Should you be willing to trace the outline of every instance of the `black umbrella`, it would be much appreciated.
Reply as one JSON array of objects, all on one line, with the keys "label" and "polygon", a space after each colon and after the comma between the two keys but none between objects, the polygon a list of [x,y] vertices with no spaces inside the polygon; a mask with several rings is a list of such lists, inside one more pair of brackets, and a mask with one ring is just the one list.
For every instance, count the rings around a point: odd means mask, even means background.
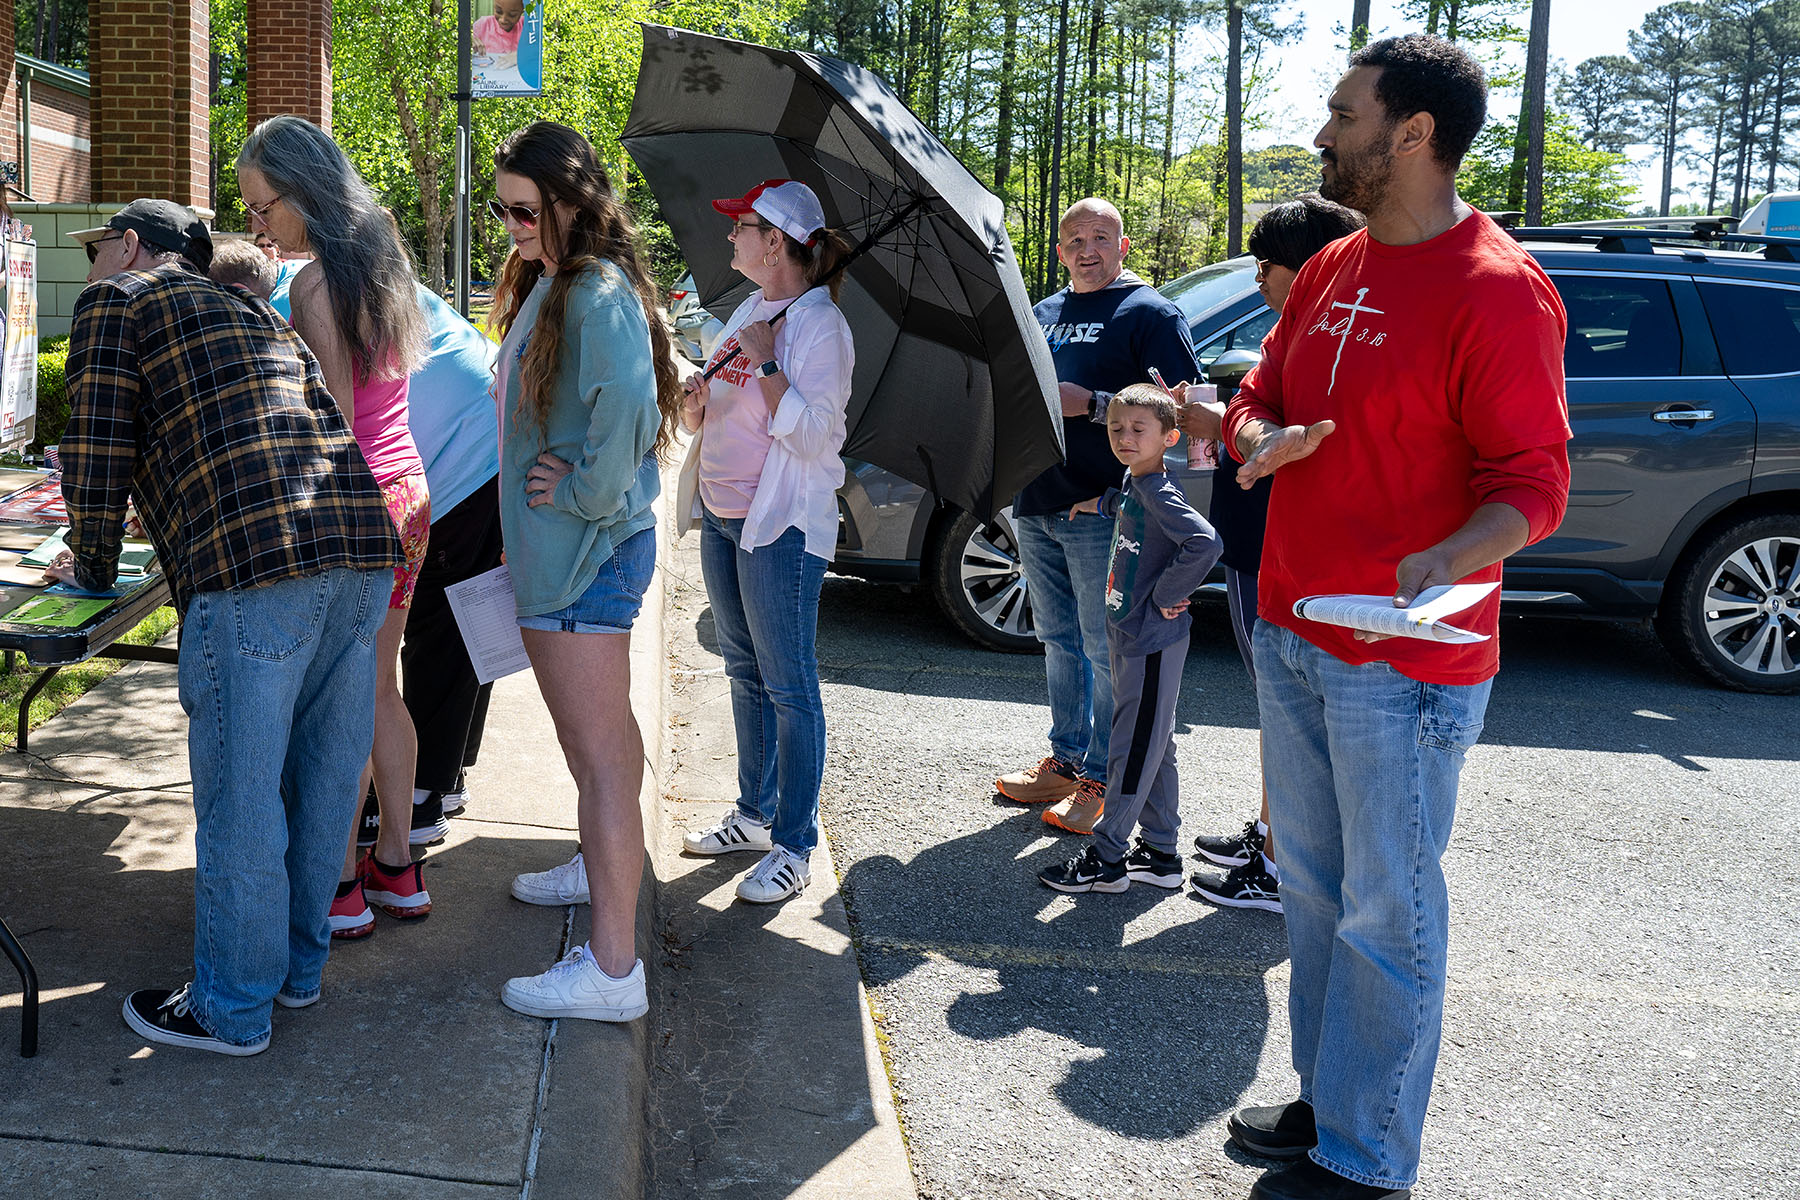
[{"label": "black umbrella", "polygon": [[799,178],[817,192],[828,220],[861,249],[846,270],[840,304],[856,341],[856,364],[844,453],[886,468],[983,517],[1007,505],[1022,486],[1064,455],[1054,369],[1005,231],[1003,207],[875,74],[843,61],[646,24],[642,63],[623,143],[651,188],[692,271],[703,304],[723,319],[753,287],[730,268],[726,221],[710,206],[714,198],[740,195],[768,177]]}]

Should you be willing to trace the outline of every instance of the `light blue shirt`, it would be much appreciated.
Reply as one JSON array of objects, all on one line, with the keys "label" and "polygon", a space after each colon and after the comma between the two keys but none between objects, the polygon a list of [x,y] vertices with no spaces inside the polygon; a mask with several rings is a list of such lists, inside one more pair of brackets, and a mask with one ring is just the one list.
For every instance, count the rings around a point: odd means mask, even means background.
[{"label": "light blue shirt", "polygon": [[417,294],[426,314],[430,336],[429,356],[409,380],[409,426],[425,468],[434,519],[441,517],[499,474],[499,436],[496,404],[490,390],[498,347],[442,298],[420,284]]},{"label": "light blue shirt", "polygon": [[310,260],[283,260],[277,262],[277,279],[268,301],[283,317],[291,322],[290,299],[289,294],[292,282],[299,272]]}]

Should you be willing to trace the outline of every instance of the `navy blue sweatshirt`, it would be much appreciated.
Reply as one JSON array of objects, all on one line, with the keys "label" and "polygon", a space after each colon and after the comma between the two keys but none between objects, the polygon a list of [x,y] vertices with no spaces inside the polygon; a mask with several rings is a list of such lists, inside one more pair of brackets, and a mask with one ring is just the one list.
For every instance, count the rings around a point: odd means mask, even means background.
[{"label": "navy blue sweatshirt", "polygon": [[[1127,270],[1110,285],[1095,292],[1077,293],[1065,288],[1042,301],[1033,309],[1049,343],[1059,382],[1070,382],[1095,391],[1116,392],[1133,383],[1150,383],[1149,367],[1156,367],[1169,385],[1200,378],[1186,320],[1174,303]],[[1022,490],[1014,505],[1015,516],[1066,513],[1073,504],[1100,496],[1117,480],[1118,460],[1112,455],[1104,428],[1084,416],[1064,417],[1066,461],[1047,469]]]},{"label": "navy blue sweatshirt", "polygon": [[1107,631],[1110,652],[1123,657],[1144,657],[1179,641],[1191,628],[1191,617],[1185,609],[1171,621],[1158,610],[1178,604],[1198,589],[1220,556],[1222,545],[1211,525],[1189,505],[1179,485],[1164,471],[1141,476],[1126,475],[1122,489],[1111,489],[1101,498],[1100,515],[1114,517],[1115,526],[1106,597]]}]

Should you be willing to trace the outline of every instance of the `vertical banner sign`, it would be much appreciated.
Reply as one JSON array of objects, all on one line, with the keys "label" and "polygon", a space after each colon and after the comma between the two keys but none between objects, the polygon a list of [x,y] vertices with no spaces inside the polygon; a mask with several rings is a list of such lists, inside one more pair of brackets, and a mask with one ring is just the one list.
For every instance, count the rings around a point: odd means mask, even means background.
[{"label": "vertical banner sign", "polygon": [[0,444],[29,440],[35,429],[37,370],[37,314],[36,243],[8,238],[5,248],[6,319],[3,368],[0,372]]},{"label": "vertical banner sign", "polygon": [[471,95],[476,98],[541,95],[542,81],[542,13],[544,0],[475,0],[471,10],[474,17],[471,33]]}]

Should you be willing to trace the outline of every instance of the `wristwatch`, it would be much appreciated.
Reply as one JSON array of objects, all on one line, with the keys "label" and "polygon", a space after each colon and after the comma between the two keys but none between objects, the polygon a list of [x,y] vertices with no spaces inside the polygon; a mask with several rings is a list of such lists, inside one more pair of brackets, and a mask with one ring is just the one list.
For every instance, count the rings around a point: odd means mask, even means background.
[{"label": "wristwatch", "polygon": [[1093,423],[1105,425],[1106,420],[1106,413],[1108,406],[1113,398],[1113,393],[1096,389],[1091,393],[1089,418]]},{"label": "wristwatch", "polygon": [[757,373],[759,377],[769,377],[780,372],[781,368],[777,361],[771,359],[761,364],[757,369]]}]

